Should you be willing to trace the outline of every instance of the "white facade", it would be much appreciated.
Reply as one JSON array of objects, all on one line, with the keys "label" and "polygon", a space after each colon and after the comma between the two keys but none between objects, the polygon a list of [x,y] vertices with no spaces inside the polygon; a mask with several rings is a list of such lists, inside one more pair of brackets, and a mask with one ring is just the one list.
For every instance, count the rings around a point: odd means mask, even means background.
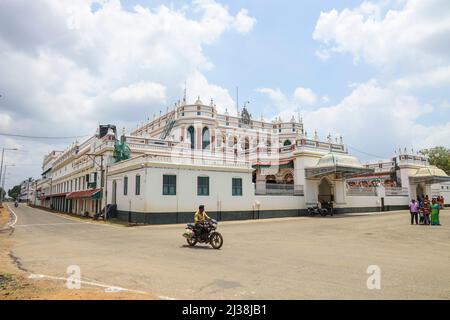
[{"label": "white facade", "polygon": [[302,121],[293,117],[289,122],[254,120],[245,108],[237,115],[219,114],[213,102],[206,106],[198,99],[193,105],[178,102],[172,110],[139,126],[128,135],[123,134],[120,140],[129,150],[131,158],[116,163],[117,137],[111,126],[99,130],[95,135],[82,143],[75,143],[64,151],[51,154],[43,161],[44,176],[37,184],[43,200],[40,204],[61,211],[91,215],[99,212],[108,204],[116,204],[120,219],[146,223],[164,223],[191,220],[193,211],[201,204],[219,219],[245,219],[301,215],[307,208],[318,204],[331,205],[338,212],[388,210],[405,208],[409,201],[420,193],[444,195],[447,203],[450,199],[450,186],[431,183],[450,180],[447,176],[434,170],[428,178],[417,173],[424,168],[431,168],[426,158],[404,153],[389,160],[363,165],[348,153],[341,137],[331,137],[321,140],[316,133],[310,136],[304,131]]}]

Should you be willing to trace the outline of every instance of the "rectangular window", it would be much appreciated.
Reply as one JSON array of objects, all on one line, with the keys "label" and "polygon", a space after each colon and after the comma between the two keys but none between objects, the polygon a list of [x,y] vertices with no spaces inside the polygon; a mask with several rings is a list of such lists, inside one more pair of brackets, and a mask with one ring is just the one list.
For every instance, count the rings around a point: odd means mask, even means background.
[{"label": "rectangular window", "polygon": [[124,177],[123,193],[123,195],[125,195],[126,196],[128,192],[128,177]]},{"label": "rectangular window", "polygon": [[163,195],[176,195],[176,175],[163,175]]},{"label": "rectangular window", "polygon": [[209,177],[198,177],[197,185],[198,193],[199,196],[209,196]]},{"label": "rectangular window", "polygon": [[242,179],[240,178],[233,178],[232,181],[232,196],[242,196]]},{"label": "rectangular window", "polygon": [[140,181],[141,179],[139,178],[142,178],[138,175],[136,175],[136,179],[135,182],[136,184],[135,189],[135,193],[136,195],[140,195],[140,185],[141,185]]}]

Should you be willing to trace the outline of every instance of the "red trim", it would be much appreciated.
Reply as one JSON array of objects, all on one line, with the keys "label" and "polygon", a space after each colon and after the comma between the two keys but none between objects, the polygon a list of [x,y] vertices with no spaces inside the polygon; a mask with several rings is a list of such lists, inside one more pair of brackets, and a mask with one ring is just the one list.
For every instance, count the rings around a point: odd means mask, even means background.
[{"label": "red trim", "polygon": [[91,197],[100,191],[102,190],[100,189],[95,189],[91,190],[81,191],[76,192],[72,192],[66,195],[68,199],[81,198],[89,198]]},{"label": "red trim", "polygon": [[60,197],[65,196],[69,193],[65,192],[67,193],[61,193],[49,195],[52,197]]}]

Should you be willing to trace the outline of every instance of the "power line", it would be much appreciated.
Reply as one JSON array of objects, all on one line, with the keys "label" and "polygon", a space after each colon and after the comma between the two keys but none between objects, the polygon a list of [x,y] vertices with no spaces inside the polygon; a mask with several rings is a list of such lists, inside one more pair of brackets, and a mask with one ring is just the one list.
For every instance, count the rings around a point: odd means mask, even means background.
[{"label": "power line", "polygon": [[29,139],[34,139],[51,140],[55,140],[74,139],[81,138],[89,136],[90,135],[70,136],[42,136],[24,135],[18,134],[4,133],[0,133],[0,136],[4,136],[11,137]]},{"label": "power line", "polygon": [[365,152],[366,151],[362,151],[349,145],[347,145],[349,148],[353,150],[362,154],[369,155],[367,156],[375,157],[381,159],[387,158],[382,156],[381,156]]}]

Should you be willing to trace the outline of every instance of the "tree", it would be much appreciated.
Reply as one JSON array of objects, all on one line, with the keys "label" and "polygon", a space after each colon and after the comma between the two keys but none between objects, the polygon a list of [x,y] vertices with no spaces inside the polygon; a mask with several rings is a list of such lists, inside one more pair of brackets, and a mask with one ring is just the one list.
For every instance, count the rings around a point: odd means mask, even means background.
[{"label": "tree", "polygon": [[18,200],[21,193],[21,186],[19,185],[17,185],[8,191],[9,198],[10,197],[14,199],[14,200]]},{"label": "tree", "polygon": [[425,149],[421,151],[421,154],[428,156],[430,164],[434,165],[443,170],[448,174],[450,175],[450,149],[440,146],[439,146],[429,149]]},{"label": "tree", "polygon": [[4,199],[6,195],[6,193],[3,189],[3,188],[0,187],[0,199]]}]

